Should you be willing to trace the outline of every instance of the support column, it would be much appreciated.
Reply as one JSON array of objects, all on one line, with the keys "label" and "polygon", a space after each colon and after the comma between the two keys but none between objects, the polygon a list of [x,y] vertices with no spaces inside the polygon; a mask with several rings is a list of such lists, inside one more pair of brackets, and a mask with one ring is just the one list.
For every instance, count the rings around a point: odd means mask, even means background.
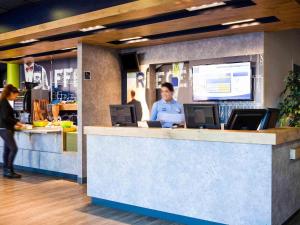
[{"label": "support column", "polygon": [[8,63],[7,66],[7,84],[11,84],[18,88],[20,87],[20,65],[18,64]]}]

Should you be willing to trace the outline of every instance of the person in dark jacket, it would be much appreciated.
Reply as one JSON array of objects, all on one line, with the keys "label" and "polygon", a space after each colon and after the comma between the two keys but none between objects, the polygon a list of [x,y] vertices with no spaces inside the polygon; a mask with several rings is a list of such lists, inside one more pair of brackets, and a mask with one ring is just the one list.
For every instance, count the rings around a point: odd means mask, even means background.
[{"label": "person in dark jacket", "polygon": [[126,104],[130,105],[134,105],[136,110],[137,121],[141,121],[142,120],[142,116],[143,112],[142,111],[142,107],[141,102],[135,99],[135,96],[136,94],[134,90],[131,90],[130,95],[131,93],[131,101]]},{"label": "person in dark jacket", "polygon": [[14,112],[12,107],[9,102],[15,100],[19,94],[19,90],[12,85],[7,85],[3,90],[0,99],[0,135],[4,142],[3,162],[3,166],[4,170],[3,176],[9,178],[21,178],[21,175],[14,172],[13,163],[17,153],[18,149],[16,142],[14,138],[14,134],[15,128],[20,128],[25,126],[19,122],[14,116]]}]

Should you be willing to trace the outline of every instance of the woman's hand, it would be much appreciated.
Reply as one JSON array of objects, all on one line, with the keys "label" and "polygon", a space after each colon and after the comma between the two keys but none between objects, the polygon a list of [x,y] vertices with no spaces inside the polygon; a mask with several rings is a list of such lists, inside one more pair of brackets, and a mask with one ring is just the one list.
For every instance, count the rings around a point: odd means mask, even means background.
[{"label": "woman's hand", "polygon": [[25,125],[25,124],[18,122],[17,123],[15,126],[16,129],[21,129],[26,126]]}]

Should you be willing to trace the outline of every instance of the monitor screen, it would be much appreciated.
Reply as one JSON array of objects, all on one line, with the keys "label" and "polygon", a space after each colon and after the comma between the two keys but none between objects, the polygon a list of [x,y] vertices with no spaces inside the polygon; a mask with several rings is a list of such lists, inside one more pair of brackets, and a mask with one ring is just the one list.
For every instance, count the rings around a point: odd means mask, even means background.
[{"label": "monitor screen", "polygon": [[219,114],[218,109],[218,105],[214,104],[184,104],[185,117],[186,121],[187,128],[197,128],[220,129]]},{"label": "monitor screen", "polygon": [[210,65],[201,65],[193,67],[193,101],[211,101],[218,100],[222,101],[229,100],[252,100],[252,81],[251,66],[251,62],[243,62],[239,63],[218,64]]},{"label": "monitor screen", "polygon": [[300,73],[300,65],[294,64],[293,67],[294,67],[293,70],[295,73]]},{"label": "monitor screen", "polygon": [[123,69],[127,72],[138,72],[140,70],[139,67],[139,63],[137,54],[135,52],[133,53],[129,53],[121,54],[121,60],[123,67]]},{"label": "monitor screen", "polygon": [[137,122],[136,113],[134,105],[110,105],[110,112],[111,116],[112,126],[131,126],[135,127],[137,126]]},{"label": "monitor screen", "polygon": [[226,128],[226,129],[231,130],[258,130],[259,127],[262,121],[266,114],[266,110],[264,109],[233,109],[227,123]]},{"label": "monitor screen", "polygon": [[277,124],[278,118],[279,120],[280,110],[278,109],[272,108],[268,108],[266,112],[266,114],[259,128],[259,129],[263,130],[264,129],[268,129],[275,128]]}]

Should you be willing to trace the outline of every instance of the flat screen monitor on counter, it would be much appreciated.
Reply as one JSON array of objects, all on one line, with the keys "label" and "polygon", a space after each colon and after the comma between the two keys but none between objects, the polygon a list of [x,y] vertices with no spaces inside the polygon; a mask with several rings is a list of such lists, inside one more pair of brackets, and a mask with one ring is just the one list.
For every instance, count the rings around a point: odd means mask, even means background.
[{"label": "flat screen monitor on counter", "polygon": [[218,104],[184,104],[184,108],[186,124],[187,128],[198,128],[215,129],[219,129],[221,128],[219,118]]},{"label": "flat screen monitor on counter", "polygon": [[252,85],[252,81],[251,62],[243,62],[239,63],[233,63],[221,64],[205,65],[193,66],[193,101],[223,101],[230,100],[228,101],[237,100],[253,100]]},{"label": "flat screen monitor on counter", "polygon": [[110,105],[110,110],[112,126],[121,127],[137,127],[137,119],[135,107],[134,105]]},{"label": "flat screen monitor on counter", "polygon": [[258,130],[260,125],[263,120],[265,116],[267,111],[264,109],[234,109],[231,113],[230,118],[229,116],[228,122],[226,126],[226,129],[231,130]]}]

